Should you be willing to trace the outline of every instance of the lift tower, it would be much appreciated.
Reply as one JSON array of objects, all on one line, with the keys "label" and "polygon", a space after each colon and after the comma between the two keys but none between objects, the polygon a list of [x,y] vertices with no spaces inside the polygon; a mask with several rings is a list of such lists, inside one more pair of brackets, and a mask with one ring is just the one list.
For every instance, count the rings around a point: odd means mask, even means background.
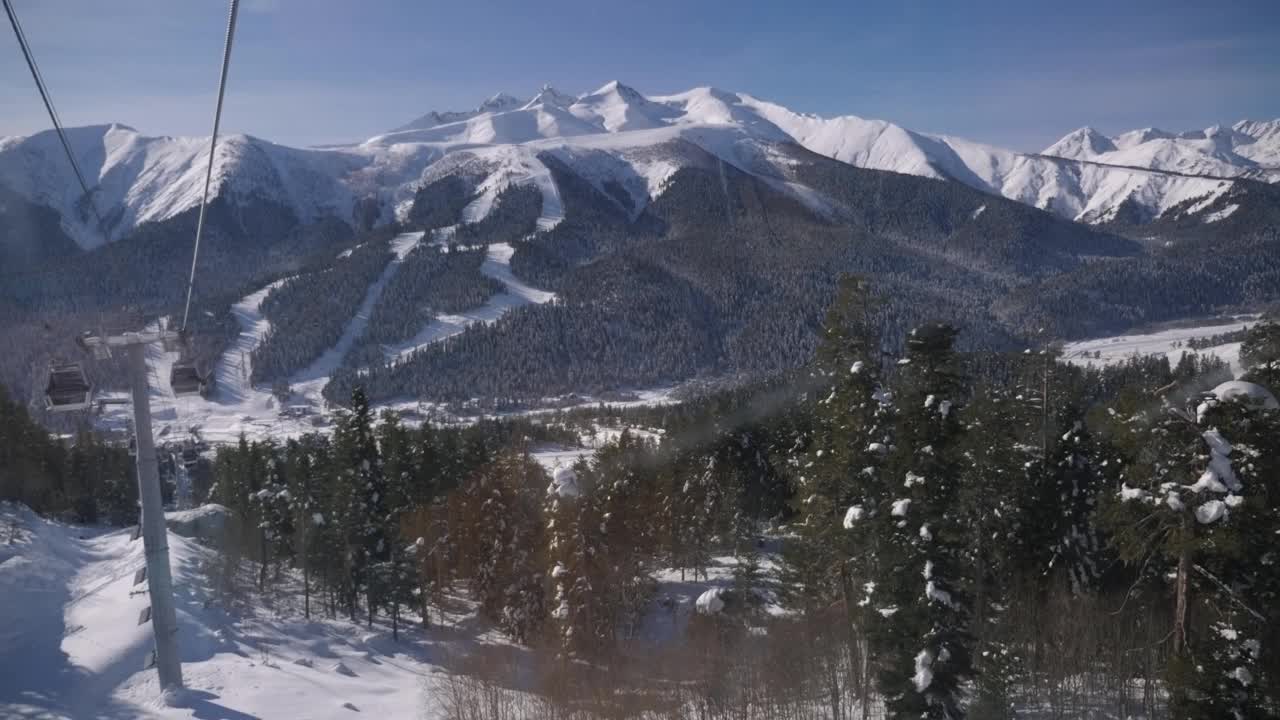
[{"label": "lift tower", "polygon": [[155,661],[162,690],[180,688],[184,685],[177,644],[177,629],[167,537],[157,459],[152,431],[146,358],[147,347],[158,342],[168,349],[176,347],[182,338],[177,331],[162,329],[154,331],[128,332],[117,335],[86,335],[79,338],[79,343],[101,360],[109,357],[113,349],[122,348],[126,351],[131,388],[136,442],[136,466],[142,510],[141,521],[155,650]]}]

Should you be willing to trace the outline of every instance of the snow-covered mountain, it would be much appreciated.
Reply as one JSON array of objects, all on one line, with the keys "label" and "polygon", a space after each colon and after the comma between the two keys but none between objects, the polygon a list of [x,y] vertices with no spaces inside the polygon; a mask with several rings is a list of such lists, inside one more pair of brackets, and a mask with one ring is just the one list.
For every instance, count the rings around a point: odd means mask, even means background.
[{"label": "snow-covered mountain", "polygon": [[[1237,175],[1280,180],[1280,122],[1242,122],[1233,127],[1177,135],[1149,129],[1111,138],[1084,127],[1039,154],[1020,153],[953,137],[915,132],[892,123],[851,116],[828,118],[798,113],[752,96],[703,87],[672,95],[649,97],[616,81],[576,97],[546,86],[527,100],[499,93],[468,112],[433,112],[358,144],[317,149],[290,148],[248,136],[229,136],[219,143],[214,176],[216,192],[269,200],[290,209],[303,221],[329,215],[349,220],[362,199],[377,198],[384,220],[406,212],[418,187],[459,167],[486,178],[480,192],[491,196],[508,183],[533,183],[541,189],[553,219],[557,192],[538,156],[552,152],[600,187],[611,182],[627,190],[635,213],[662,190],[663,180],[685,163],[701,161],[677,149],[683,140],[728,163],[794,192],[811,205],[821,206],[822,200],[790,180],[788,155],[778,147],[790,143],[859,167],[957,181],[1083,222],[1106,222],[1124,205],[1130,218],[1156,219],[1176,206],[1180,213],[1203,211],[1231,188]],[[70,129],[71,140],[113,240],[144,222],[169,218],[195,205],[199,200],[208,140],[201,138],[146,137],[121,124]],[[86,248],[102,242],[52,131],[30,136],[0,139],[0,183],[60,212],[69,235]]]},{"label": "snow-covered mountain", "polygon": [[1264,122],[1244,120],[1228,128],[1214,126],[1201,130],[1173,133],[1156,128],[1142,128],[1108,138],[1089,126],[1076,130],[1044,150],[1044,155],[1115,165],[1147,168],[1173,172],[1224,177],[1248,177],[1272,182],[1280,181],[1280,119]]},{"label": "snow-covered mountain", "polygon": [[[208,154],[208,138],[145,137],[126,125],[112,125],[69,128],[66,132],[81,169],[92,187],[93,201],[106,226],[104,234],[114,241],[143,222],[166,219],[199,204]],[[245,196],[254,195],[290,208],[303,220],[333,214],[349,217],[352,211],[353,187],[337,179],[354,176],[368,161],[349,154],[288,148],[242,134],[220,138],[216,155],[211,192]],[[66,233],[86,249],[105,241],[54,132],[50,130],[27,137],[0,140],[0,183],[61,213]]]},{"label": "snow-covered mountain", "polygon": [[469,111],[462,111],[430,112],[392,131],[396,132],[410,130],[426,129],[440,125],[463,121],[481,114],[503,112],[517,108],[522,104],[520,100],[508,94],[499,92],[486,100],[473,110]]}]

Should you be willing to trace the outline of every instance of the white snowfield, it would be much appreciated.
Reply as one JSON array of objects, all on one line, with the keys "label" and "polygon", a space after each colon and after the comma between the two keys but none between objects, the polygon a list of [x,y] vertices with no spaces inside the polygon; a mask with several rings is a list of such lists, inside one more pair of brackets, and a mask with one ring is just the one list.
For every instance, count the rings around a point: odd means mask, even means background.
[{"label": "white snowfield", "polygon": [[130,541],[131,530],[77,527],[42,519],[24,507],[0,503],[0,525],[6,541],[0,543],[0,669],[0,718],[125,720],[139,718],[244,720],[286,718],[435,718],[440,714],[431,692],[432,679],[449,670],[450,660],[484,645],[506,644],[502,637],[476,629],[473,617],[447,616],[447,627],[427,633],[411,627],[393,642],[389,625],[378,621],[372,629],[340,620],[305,619],[291,596],[269,609],[255,604],[245,613],[231,613],[218,604],[200,565],[217,560],[217,551],[171,532],[168,536],[179,626],[179,644],[186,687],[175,708],[162,704],[155,671],[143,669],[153,641],[150,623],[138,625],[139,614],[149,603],[143,586],[133,586],[134,571],[144,565],[142,541]]},{"label": "white snowfield", "polygon": [[[639,212],[676,168],[697,160],[670,148],[671,141],[684,140],[749,173],[787,181],[787,161],[771,149],[788,142],[860,167],[938,178],[947,177],[1087,223],[1106,220],[1128,198],[1157,216],[1192,198],[1201,211],[1231,189],[1235,176],[1280,181],[1280,121],[1242,121],[1229,129],[1215,128],[1176,135],[1148,129],[1108,139],[1087,128],[1072,133],[1041,154],[1021,153],[947,136],[918,133],[885,121],[849,116],[826,118],[795,112],[748,95],[704,87],[673,95],[648,97],[616,81],[575,98],[546,86],[528,102],[499,93],[471,112],[432,112],[398,129],[356,144],[303,149],[286,147],[246,135],[229,135],[219,142],[214,171],[215,193],[266,200],[290,208],[304,221],[332,215],[350,221],[356,199],[375,198],[382,202],[384,221],[407,212],[418,189],[450,168],[473,161],[485,167],[480,196],[467,211],[470,222],[484,216],[500,188],[513,183],[535,185],[545,196],[540,228],[552,227],[564,214],[550,172],[535,156],[540,152],[562,153],[598,186],[613,180],[631,195],[631,210]],[[118,239],[143,222],[170,218],[198,203],[208,154],[206,138],[147,137],[122,124],[69,128],[69,138],[91,185],[100,214],[114,218],[109,239]],[[0,139],[0,183],[60,212],[68,234],[86,248],[105,241],[84,206],[70,169],[60,156],[53,131]]]},{"label": "white snowfield", "polygon": [[1096,364],[1101,365],[1119,363],[1136,356],[1162,355],[1168,358],[1170,363],[1176,365],[1184,352],[1206,356],[1215,356],[1228,363],[1234,375],[1239,376],[1243,370],[1240,363],[1240,342],[1226,343],[1196,351],[1185,344],[1192,338],[1205,338],[1250,327],[1256,323],[1258,316],[1254,315],[1235,316],[1224,323],[1172,329],[1146,334],[1132,334],[1101,338],[1070,343],[1063,348],[1063,360],[1078,365]]}]

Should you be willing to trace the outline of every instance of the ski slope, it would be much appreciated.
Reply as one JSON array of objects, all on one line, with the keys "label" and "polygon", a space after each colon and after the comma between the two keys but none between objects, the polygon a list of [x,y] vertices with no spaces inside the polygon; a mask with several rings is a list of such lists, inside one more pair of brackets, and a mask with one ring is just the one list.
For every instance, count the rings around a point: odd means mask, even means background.
[{"label": "ski slope", "polygon": [[313,406],[322,407],[324,403],[321,393],[333,372],[338,369],[355,342],[363,335],[373,311],[386,286],[398,271],[405,258],[423,239],[425,232],[413,232],[399,234],[391,243],[393,257],[376,280],[371,284],[354,316],[349,320],[337,342],[307,367],[289,379],[291,390],[307,399]]},{"label": "ski slope", "polygon": [[[251,441],[270,438],[281,440],[330,429],[333,414],[321,392],[363,331],[384,289],[410,252],[424,240],[425,232],[403,233],[392,240],[393,257],[369,289],[356,313],[349,319],[339,340],[308,366],[289,379],[292,396],[283,403],[266,387],[252,384],[252,355],[272,326],[260,309],[266,297],[289,278],[278,280],[251,293],[231,306],[241,331],[215,365],[216,385],[211,397],[175,397],[169,387],[169,372],[180,354],[165,352],[159,345],[148,348],[148,376],[156,444],[187,440],[194,430],[203,441],[215,445],[235,443],[243,436]],[[405,343],[383,348],[389,360],[401,361],[419,350],[456,334],[475,323],[492,323],[515,307],[552,302],[556,294],[527,285],[512,274],[509,264],[515,249],[508,243],[490,244],[480,272],[502,283],[505,289],[477,308],[455,315],[439,315]],[[548,405],[560,408],[604,404],[621,407],[672,403],[677,386],[642,389],[626,399],[573,398],[569,406],[551,397]],[[425,416],[447,417],[454,422],[471,422],[481,416],[455,417],[435,403],[403,400],[381,403],[377,406],[406,413],[409,424],[421,422]],[[116,393],[97,423],[101,429],[125,433],[131,428],[132,409],[126,393]],[[432,231],[430,243],[445,243],[453,236],[453,226]],[[572,451],[588,455],[593,443]],[[512,415],[539,414],[540,410],[506,413]]]},{"label": "ski slope", "polygon": [[482,306],[457,314],[445,314],[439,315],[411,338],[400,344],[384,347],[384,353],[391,362],[403,361],[416,352],[427,346],[458,334],[474,323],[492,323],[512,309],[530,304],[544,304],[555,299],[554,293],[536,289],[515,278],[510,269],[510,261],[515,249],[508,243],[498,243],[487,246],[487,256],[480,268],[483,274],[502,283],[505,288],[504,292],[494,295]]}]

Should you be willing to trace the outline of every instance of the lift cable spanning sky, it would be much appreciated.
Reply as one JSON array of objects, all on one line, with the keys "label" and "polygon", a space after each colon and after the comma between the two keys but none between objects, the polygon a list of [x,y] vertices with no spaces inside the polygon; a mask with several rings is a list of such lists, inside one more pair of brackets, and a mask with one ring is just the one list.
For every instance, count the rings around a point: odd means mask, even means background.
[{"label": "lift cable spanning sky", "polygon": [[104,240],[108,240],[105,225],[94,201],[92,193],[78,164],[37,64],[28,44],[20,22],[13,8],[10,0],[2,0],[17,41],[57,135],[69,161],[76,178],[83,192],[90,211],[96,220],[99,231],[103,234]]},{"label": "lift cable spanning sky", "polygon": [[[162,690],[182,688],[183,680],[176,635],[177,625],[157,457],[151,429],[150,390],[147,376],[146,347],[159,342],[169,350],[181,350],[184,357],[175,363],[169,382],[175,395],[194,395],[206,386],[191,357],[187,324],[206,209],[238,9],[239,0],[231,0],[208,161],[181,328],[178,332],[158,324],[158,329],[117,333],[84,334],[77,339],[82,348],[100,359],[109,357],[114,348],[127,351],[134,417],[137,473],[142,511],[141,525],[146,561],[145,574],[152,606],[140,616],[152,623],[155,644],[154,659]],[[58,363],[50,365],[45,405],[53,412],[84,410],[91,406],[93,392],[80,363]],[[10,0],[2,1],[35,83],[82,190],[104,236],[106,231],[61,123]]]}]

